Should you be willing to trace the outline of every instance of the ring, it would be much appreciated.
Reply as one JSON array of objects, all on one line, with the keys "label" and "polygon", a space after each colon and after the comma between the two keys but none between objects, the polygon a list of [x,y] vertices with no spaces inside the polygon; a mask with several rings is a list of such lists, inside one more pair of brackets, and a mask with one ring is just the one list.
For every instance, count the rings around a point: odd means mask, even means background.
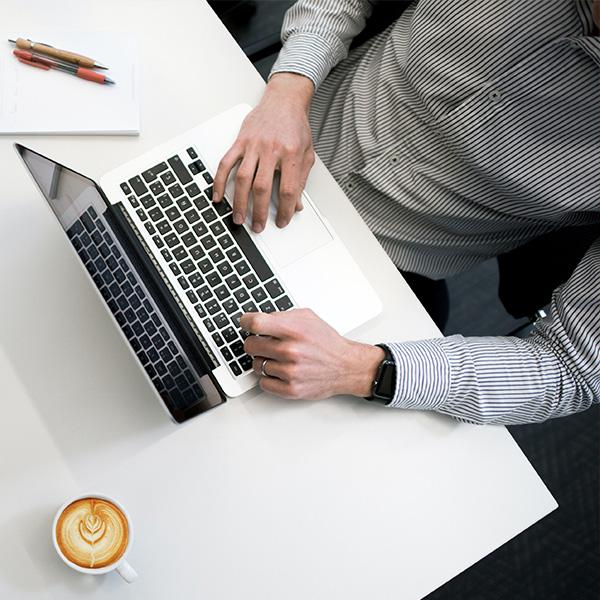
[{"label": "ring", "polygon": [[269,377],[265,370],[265,366],[268,360],[269,359],[264,359],[262,362],[260,372],[263,377]]}]

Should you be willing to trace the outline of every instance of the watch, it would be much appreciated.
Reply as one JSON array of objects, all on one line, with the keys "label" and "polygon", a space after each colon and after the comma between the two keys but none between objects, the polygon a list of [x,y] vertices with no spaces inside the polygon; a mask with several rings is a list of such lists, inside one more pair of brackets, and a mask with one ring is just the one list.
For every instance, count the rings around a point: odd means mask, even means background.
[{"label": "watch", "polygon": [[379,366],[373,382],[371,396],[367,397],[367,400],[379,403],[384,405],[388,405],[394,397],[396,385],[396,366],[391,352],[388,347],[383,344],[376,345],[384,350],[385,356]]}]

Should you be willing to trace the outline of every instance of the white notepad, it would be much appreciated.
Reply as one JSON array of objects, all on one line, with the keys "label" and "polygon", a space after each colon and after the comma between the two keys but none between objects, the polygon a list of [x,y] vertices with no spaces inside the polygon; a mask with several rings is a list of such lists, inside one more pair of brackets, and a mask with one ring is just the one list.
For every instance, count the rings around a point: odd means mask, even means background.
[{"label": "white notepad", "polygon": [[[100,32],[84,33],[28,32],[5,32],[0,39],[0,134],[115,134],[138,135],[140,127],[139,84],[139,70],[136,38],[130,34]],[[14,46],[7,41],[21,36],[90,57],[109,67],[109,71],[101,71],[115,81],[115,85],[100,85],[57,70],[46,71],[20,63],[12,53]]]}]

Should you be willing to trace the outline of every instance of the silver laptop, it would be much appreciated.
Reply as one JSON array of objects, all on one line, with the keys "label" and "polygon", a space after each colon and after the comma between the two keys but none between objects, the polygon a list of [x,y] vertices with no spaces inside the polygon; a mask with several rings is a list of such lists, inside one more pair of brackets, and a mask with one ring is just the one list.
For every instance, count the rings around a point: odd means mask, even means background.
[{"label": "silver laptop", "polygon": [[218,161],[233,142],[250,107],[241,104],[104,175],[98,183],[17,143],[17,150],[50,205],[107,306],[164,405],[175,421],[181,422],[252,388],[257,382],[250,357],[244,353],[240,316],[246,312],[286,311],[296,307],[309,307],[343,334],[380,313],[381,303],[335,232],[304,192],[304,210],[296,214],[288,227],[280,230],[274,223],[275,201],[265,230],[257,235],[246,225],[233,224],[229,186],[224,200],[216,205],[211,202],[213,177]]}]

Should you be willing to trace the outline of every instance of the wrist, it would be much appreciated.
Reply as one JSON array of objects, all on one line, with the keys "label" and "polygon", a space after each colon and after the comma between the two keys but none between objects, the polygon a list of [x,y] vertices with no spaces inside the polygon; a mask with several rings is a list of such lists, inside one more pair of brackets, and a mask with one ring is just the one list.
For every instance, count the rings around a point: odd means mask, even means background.
[{"label": "wrist", "polygon": [[385,353],[383,349],[377,346],[355,342],[351,342],[344,356],[344,365],[343,390],[339,393],[348,394],[360,397],[367,397],[371,395],[373,383],[380,365],[385,357]]},{"label": "wrist", "polygon": [[299,74],[285,72],[272,75],[267,85],[265,93],[265,98],[276,96],[277,102],[282,102],[290,106],[298,108],[307,113],[308,112],[314,91],[314,85],[309,78]]}]

